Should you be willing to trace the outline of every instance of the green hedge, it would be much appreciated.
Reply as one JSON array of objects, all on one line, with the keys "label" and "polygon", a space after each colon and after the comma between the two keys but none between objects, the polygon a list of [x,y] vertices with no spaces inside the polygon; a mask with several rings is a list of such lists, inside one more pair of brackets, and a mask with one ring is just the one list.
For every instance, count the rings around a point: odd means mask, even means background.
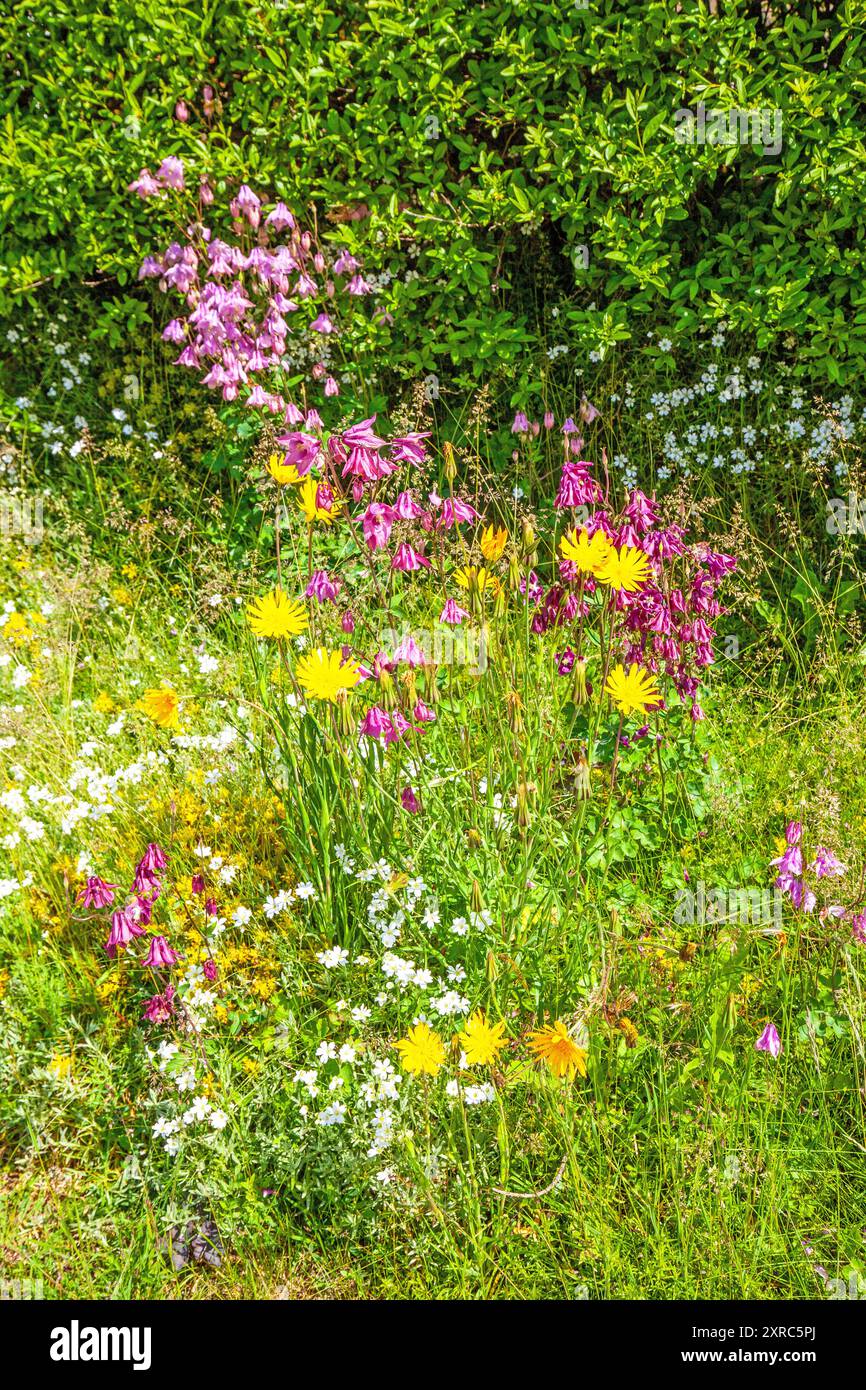
[{"label": "green hedge", "polygon": [[[370,216],[332,229],[335,238],[360,248],[367,269],[395,272],[381,296],[395,314],[387,359],[405,375],[435,372],[465,380],[503,374],[524,390],[528,345],[605,351],[652,328],[681,337],[721,318],[771,353],[796,347],[801,370],[833,381],[854,378],[866,355],[866,281],[861,244],[864,171],[863,5],[746,3],[674,1],[426,0],[206,0],[170,7],[152,0],[34,0],[8,6],[3,26],[4,159],[0,171],[0,311],[8,313],[49,285],[84,281],[122,299],[143,252],[159,241],[152,209],[124,192],[140,167],[175,152],[233,186],[241,179],[318,211],[366,203]],[[676,142],[675,112],[703,101],[708,109],[779,110],[782,121],[782,150]],[[206,82],[218,95],[218,109],[208,121],[201,106]],[[188,123],[173,116],[178,98],[189,103]]]}]

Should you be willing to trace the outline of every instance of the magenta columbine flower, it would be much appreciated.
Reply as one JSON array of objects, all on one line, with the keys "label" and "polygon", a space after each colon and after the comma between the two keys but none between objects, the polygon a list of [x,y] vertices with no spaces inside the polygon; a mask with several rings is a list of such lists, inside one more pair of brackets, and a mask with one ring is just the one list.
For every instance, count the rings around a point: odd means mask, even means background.
[{"label": "magenta columbine flower", "polygon": [[112,915],[109,937],[105,947],[106,952],[112,960],[116,954],[117,946],[127,946],[134,938],[145,934],[144,927],[139,924],[131,908],[127,907],[116,911]]},{"label": "magenta columbine flower", "polygon": [[454,625],[459,625],[470,616],[468,611],[459,606],[454,598],[449,598],[446,602],[439,617],[439,622],[443,624]]},{"label": "magenta columbine flower", "polygon": [[852,918],[852,933],[854,938],[858,943],[866,945],[866,912],[855,914]]},{"label": "magenta columbine flower", "polygon": [[420,810],[420,804],[416,795],[412,787],[407,785],[403,789],[401,795],[401,803],[404,809],[412,814],[418,814]]},{"label": "magenta columbine flower", "polygon": [[820,845],[816,850],[814,862],[809,866],[811,871],[819,878],[830,876],[841,876],[845,874],[846,868],[831,851]]},{"label": "magenta columbine flower", "polygon": [[191,882],[191,890],[193,894],[200,895],[205,892],[205,880],[203,875],[199,873],[193,875]]},{"label": "magenta columbine flower", "polygon": [[424,567],[430,568],[430,561],[405,542],[399,545],[391,563],[391,570],[406,572],[412,572]]},{"label": "magenta columbine flower", "polygon": [[786,828],[785,835],[787,845],[796,845],[800,842],[803,828],[801,822],[791,821]]},{"label": "magenta columbine flower", "polygon": [[157,994],[148,1001],[142,1015],[151,1022],[160,1023],[167,1022],[174,1012],[174,1006],[173,1001],[175,994],[174,986],[169,985],[163,994]]},{"label": "magenta columbine flower", "polygon": [[216,962],[212,959],[208,959],[203,966],[203,974],[208,981],[213,982],[217,980],[217,967]]},{"label": "magenta columbine flower", "polygon": [[756,1050],[769,1052],[774,1059],[779,1057],[782,1047],[778,1031],[773,1023],[768,1023],[755,1044]]},{"label": "magenta columbine flower", "polygon": [[167,857],[159,845],[155,843],[149,843],[140,864],[150,870],[160,871],[166,868],[168,862]]},{"label": "magenta columbine flower", "polygon": [[151,938],[149,950],[147,955],[143,962],[143,966],[155,969],[164,968],[176,964],[179,958],[169,945],[164,937],[158,935]]},{"label": "magenta columbine flower", "polygon": [[116,885],[107,882],[96,876],[92,876],[87,879],[85,887],[78,894],[77,901],[87,907],[100,909],[109,906],[113,902],[116,889]]}]

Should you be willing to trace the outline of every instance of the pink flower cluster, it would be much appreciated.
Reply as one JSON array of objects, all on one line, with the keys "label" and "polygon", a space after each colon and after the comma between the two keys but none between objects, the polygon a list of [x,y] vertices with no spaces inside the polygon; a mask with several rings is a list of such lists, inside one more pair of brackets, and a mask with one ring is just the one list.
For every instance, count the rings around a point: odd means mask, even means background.
[{"label": "pink flower cluster", "polygon": [[[283,364],[294,319],[304,325],[294,333],[312,363],[309,376],[322,383],[325,397],[337,396],[340,387],[327,362],[323,343],[338,331],[335,307],[339,291],[358,299],[371,293],[354,256],[344,249],[335,257],[316,244],[310,231],[301,229],[289,208],[280,200],[267,211],[258,195],[244,183],[230,203],[232,239],[222,239],[204,222],[205,208],[215,200],[209,185],[202,181],[198,191],[198,206],[179,240],[172,241],[159,256],[148,255],[140,266],[139,279],[154,278],[163,292],[173,290],[184,298],[187,312],[169,321],[162,338],[180,348],[176,363],[200,372],[202,383],[220,391],[225,401],[235,400],[245,391],[244,404],[283,416],[289,425],[304,419],[302,412],[271,385],[271,375]],[[183,163],[173,156],[163,161],[155,176],[145,167],[128,189],[143,199],[186,189]]]},{"label": "pink flower cluster", "polygon": [[[162,890],[161,874],[167,866],[167,856],[157,843],[150,843],[135,870],[132,886],[125,906],[115,908],[110,917],[110,929],[105,949],[111,960],[116,957],[118,947],[125,948],[135,939],[146,935],[146,928],[151,925],[154,905]],[[114,904],[118,886],[94,875],[89,877],[77,900],[87,908],[99,910],[109,908]],[[177,964],[179,957],[163,935],[155,934],[150,937],[147,953],[140,963],[143,967],[156,970],[169,968]],[[158,995],[149,1001],[145,1009],[145,1017],[162,1022],[173,1010],[174,989],[169,985],[164,995]]]},{"label": "pink flower cluster", "polygon": [[808,872],[816,883],[824,879],[843,878],[848,869],[831,850],[822,845],[816,847],[812,861],[806,866],[801,843],[803,830],[802,823],[793,821],[787,825],[785,834],[786,848],[781,856],[770,862],[778,871],[774,886],[790,898],[795,909],[809,915],[816,912],[820,921],[850,921],[853,938],[861,944],[866,944],[866,913],[860,903],[857,908],[847,907],[839,903],[827,902],[819,906],[818,896],[805,877]]},{"label": "pink flower cluster", "polygon": [[[701,543],[688,546],[684,530],[676,525],[661,527],[656,502],[637,488],[617,515],[606,504],[603,489],[592,473],[594,465],[586,460],[567,460],[563,465],[555,506],[560,510],[581,509],[585,522],[575,517],[576,529],[585,529],[590,538],[600,530],[617,550],[624,546],[643,552],[649,563],[649,577],[635,593],[619,588],[614,597],[622,659],[626,666],[635,663],[669,678],[682,699],[691,701],[691,715],[695,721],[705,717],[696,699],[703,669],[713,663],[714,620],[725,612],[716,594],[723,580],[736,566],[736,560]],[[533,574],[528,599],[537,609],[531,627],[537,633],[568,625],[590,612],[586,600],[599,586],[593,576],[579,575],[573,562],[562,558],[559,563],[560,582],[543,591]]]}]

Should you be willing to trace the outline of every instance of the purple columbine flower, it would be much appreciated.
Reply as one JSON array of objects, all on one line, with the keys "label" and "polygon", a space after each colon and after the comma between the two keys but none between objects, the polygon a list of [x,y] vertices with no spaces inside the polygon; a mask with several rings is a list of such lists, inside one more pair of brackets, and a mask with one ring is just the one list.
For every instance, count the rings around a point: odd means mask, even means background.
[{"label": "purple columbine flower", "polygon": [[78,894],[77,901],[89,908],[103,908],[109,906],[114,900],[116,885],[107,882],[96,876],[92,876],[87,879],[85,887]]},{"label": "purple columbine flower", "polygon": [[179,958],[169,945],[164,937],[159,935],[152,937],[148,953],[142,964],[146,967],[156,969],[168,967],[176,964]]},{"label": "purple columbine flower", "polygon": [[412,787],[407,785],[403,789],[401,795],[401,804],[406,811],[412,814],[418,814],[420,810],[420,804],[416,795]]},{"label": "purple columbine flower", "polygon": [[755,1044],[756,1050],[769,1052],[774,1059],[779,1057],[782,1047],[778,1031],[773,1023],[768,1023]]},{"label": "purple columbine flower", "polygon": [[819,878],[830,876],[838,877],[845,874],[846,868],[830,850],[822,846],[816,848],[814,863],[809,866],[811,871]]}]

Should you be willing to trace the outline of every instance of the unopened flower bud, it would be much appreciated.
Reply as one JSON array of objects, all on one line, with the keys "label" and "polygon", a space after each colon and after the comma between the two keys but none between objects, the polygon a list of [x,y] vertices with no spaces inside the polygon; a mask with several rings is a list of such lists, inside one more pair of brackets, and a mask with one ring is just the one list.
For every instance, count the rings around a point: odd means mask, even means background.
[{"label": "unopened flower bud", "polygon": [[449,440],[443,444],[444,467],[444,475],[449,484],[453,483],[457,474],[457,468],[455,455],[453,447]]}]

